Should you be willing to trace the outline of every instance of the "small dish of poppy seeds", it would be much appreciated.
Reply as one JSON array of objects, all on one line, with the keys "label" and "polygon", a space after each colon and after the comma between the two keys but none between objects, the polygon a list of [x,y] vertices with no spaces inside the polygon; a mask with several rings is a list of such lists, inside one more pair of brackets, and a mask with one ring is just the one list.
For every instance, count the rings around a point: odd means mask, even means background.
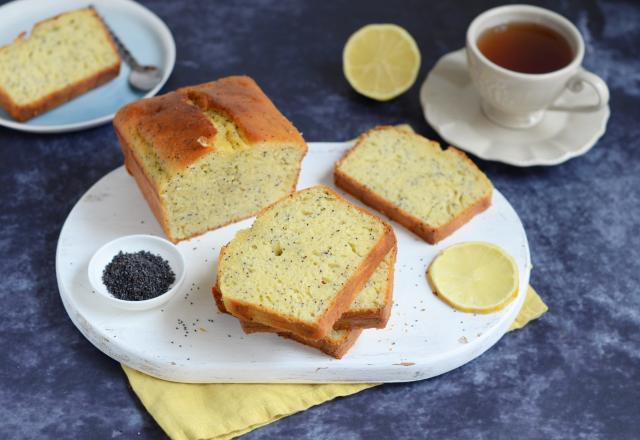
[{"label": "small dish of poppy seeds", "polygon": [[179,289],[185,277],[185,263],[182,255],[176,246],[170,242],[157,236],[139,234],[121,237],[107,243],[97,250],[89,262],[88,271],[89,280],[96,294],[103,296],[114,306],[127,310],[148,310],[164,304],[172,298]]}]

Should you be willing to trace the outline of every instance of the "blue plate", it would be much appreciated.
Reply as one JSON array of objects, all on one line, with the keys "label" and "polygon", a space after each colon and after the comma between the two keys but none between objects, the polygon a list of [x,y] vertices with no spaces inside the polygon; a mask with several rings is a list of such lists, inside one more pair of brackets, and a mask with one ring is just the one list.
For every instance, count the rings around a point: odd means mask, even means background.
[{"label": "blue plate", "polygon": [[13,120],[4,110],[0,109],[0,125],[24,131],[49,133],[75,131],[99,125],[111,121],[116,111],[127,103],[157,94],[172,72],[175,62],[175,43],[172,35],[165,23],[148,9],[130,0],[94,0],[90,1],[66,0],[17,0],[0,7],[0,47],[9,43],[20,33],[24,31],[29,32],[35,23],[60,13],[92,4],[114,32],[129,49],[141,64],[149,64],[159,66],[163,72],[163,78],[159,85],[147,93],[134,90],[128,84],[129,67],[123,62],[117,78],[64,104],[23,123]]}]

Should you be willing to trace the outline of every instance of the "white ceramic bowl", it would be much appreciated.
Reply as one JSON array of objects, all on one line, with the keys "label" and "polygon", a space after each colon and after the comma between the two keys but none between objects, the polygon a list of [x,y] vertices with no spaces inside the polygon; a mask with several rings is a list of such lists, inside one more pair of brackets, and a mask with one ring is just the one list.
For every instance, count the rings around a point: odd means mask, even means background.
[{"label": "white ceramic bowl", "polygon": [[[164,304],[172,298],[180,288],[185,276],[185,265],[183,257],[177,247],[170,242],[157,236],[140,234],[121,237],[105,244],[94,254],[89,263],[88,270],[88,277],[96,293],[106,298],[113,305],[124,310],[148,310]],[[167,260],[175,275],[175,281],[167,292],[151,299],[138,301],[121,300],[111,295],[103,282],[102,277],[104,269],[120,251],[127,253],[137,252],[143,250],[158,255]]]}]

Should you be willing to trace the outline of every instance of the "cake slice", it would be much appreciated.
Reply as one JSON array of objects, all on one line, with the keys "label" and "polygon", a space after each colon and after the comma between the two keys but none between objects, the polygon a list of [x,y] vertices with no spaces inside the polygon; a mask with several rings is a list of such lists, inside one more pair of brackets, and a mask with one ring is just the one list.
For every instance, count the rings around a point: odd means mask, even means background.
[{"label": "cake slice", "polygon": [[133,176],[168,238],[176,242],[254,215],[264,208],[293,192],[296,186],[301,162],[308,148],[299,132],[279,111],[254,81],[247,76],[232,76],[208,83],[185,88],[160,96],[135,102],[124,107],[115,115],[114,124],[124,156],[126,168]]},{"label": "cake slice", "polygon": [[[352,302],[350,307],[346,310],[334,325],[333,329],[372,328],[384,328],[389,318],[393,301],[393,287],[394,267],[397,250],[395,246],[385,257]],[[215,285],[212,292],[219,310],[224,313],[228,313],[224,305],[221,294]],[[261,324],[251,323],[256,329],[261,327],[266,330],[270,328]]]},{"label": "cake slice", "polygon": [[389,252],[363,287],[356,296],[350,306],[340,317],[333,327],[335,329],[372,328],[377,328],[381,329],[386,327],[390,314],[393,302],[393,292],[394,268],[397,251],[397,247],[395,246]]},{"label": "cake slice", "polygon": [[81,9],[73,10],[47,19],[35,24],[29,36],[23,32],[10,44],[0,48],[0,105],[16,120],[25,121],[62,104],[118,76],[120,68],[121,60],[114,42],[100,17],[92,6]]},{"label": "cake slice", "polygon": [[323,338],[315,339],[305,338],[289,332],[283,332],[263,325],[245,321],[241,321],[242,330],[247,334],[262,332],[275,333],[282,337],[294,340],[305,345],[315,348],[329,355],[339,359],[343,357],[346,353],[355,343],[362,332],[362,329],[342,330],[331,330],[328,335]]},{"label": "cake slice", "polygon": [[388,126],[381,126],[370,130],[359,137],[356,143],[335,166],[334,175],[336,184],[368,205],[380,211],[432,244],[436,243],[448,236],[475,216],[490,206],[493,188],[490,181],[464,153],[452,147],[442,150],[438,143],[406,130]]},{"label": "cake slice", "polygon": [[217,270],[217,286],[226,310],[238,318],[263,324],[307,338],[318,339],[325,337],[339,318],[350,306],[354,299],[386,255],[397,243],[391,227],[376,217],[354,206],[328,188],[321,185],[297,192],[266,209],[258,216],[250,229],[239,231],[221,253]]}]

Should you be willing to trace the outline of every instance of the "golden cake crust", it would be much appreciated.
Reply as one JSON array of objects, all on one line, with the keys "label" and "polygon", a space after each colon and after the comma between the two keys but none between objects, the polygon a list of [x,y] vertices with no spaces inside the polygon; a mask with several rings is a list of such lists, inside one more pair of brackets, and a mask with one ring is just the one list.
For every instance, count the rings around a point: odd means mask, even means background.
[{"label": "golden cake crust", "polygon": [[[431,244],[437,243],[450,235],[477,215],[490,207],[491,203],[492,192],[468,207],[457,216],[445,224],[436,228],[432,227],[413,215],[390,202],[371,190],[361,183],[341,171],[340,166],[358,146],[361,141],[373,131],[394,128],[391,126],[378,126],[360,135],[354,145],[336,164],[334,168],[334,180],[336,185],[357,198],[367,205],[383,213],[391,219],[399,223]],[[475,166],[465,153],[455,148],[450,146],[448,150]]]},{"label": "golden cake crust", "polygon": [[212,152],[206,145],[217,133],[215,128],[201,110],[188,102],[188,97],[184,94],[176,92],[170,92],[164,95],[140,100],[127,105],[118,111],[114,119],[114,126],[120,138],[124,139],[129,148],[134,148],[134,144],[130,130],[134,128],[147,141],[154,147],[154,151],[165,164],[169,164],[176,169],[183,169],[203,156]]},{"label": "golden cake crust", "polygon": [[346,353],[355,343],[362,332],[362,329],[357,329],[345,330],[344,336],[339,340],[335,340],[329,337],[317,339],[312,339],[301,337],[295,334],[287,332],[283,332],[276,329],[270,328],[261,324],[240,320],[241,326],[246,334],[258,333],[260,332],[275,333],[281,337],[294,340],[300,343],[317,349],[329,355],[339,359],[343,357]]},{"label": "golden cake crust", "polygon": [[[178,92],[187,94],[192,101],[201,108],[209,109],[227,115],[238,127],[241,134],[249,144],[257,143],[278,142],[306,145],[302,136],[286,117],[284,117],[253,79],[247,76],[231,76],[219,80],[179,89]],[[260,117],[256,118],[257,113]]]},{"label": "golden cake crust", "polygon": [[232,120],[238,128],[240,134],[248,144],[275,142],[301,145],[306,151],[307,147],[302,136],[288,119],[282,115],[253,79],[246,76],[232,76],[194,86],[182,88],[164,95],[140,100],[123,107],[114,117],[114,126],[122,138],[128,139],[130,127],[136,127],[144,138],[153,144],[155,151],[168,169],[179,171],[187,167],[204,155],[216,150],[215,137],[217,131],[203,112],[208,110],[220,113]]},{"label": "golden cake crust", "polygon": [[[49,94],[35,101],[25,104],[19,104],[14,101],[4,89],[0,86],[0,107],[4,108],[11,117],[19,122],[23,122],[65,103],[84,93],[110,81],[118,76],[120,71],[121,61],[119,54],[116,63],[81,80]],[[110,45],[116,54],[118,54],[117,47],[103,21],[93,7],[89,7],[92,13],[98,21]],[[0,52],[6,48],[25,38],[27,32],[22,32],[13,42],[0,48]],[[35,24],[33,28],[34,29],[49,21],[55,20],[64,13],[43,20]]]}]

